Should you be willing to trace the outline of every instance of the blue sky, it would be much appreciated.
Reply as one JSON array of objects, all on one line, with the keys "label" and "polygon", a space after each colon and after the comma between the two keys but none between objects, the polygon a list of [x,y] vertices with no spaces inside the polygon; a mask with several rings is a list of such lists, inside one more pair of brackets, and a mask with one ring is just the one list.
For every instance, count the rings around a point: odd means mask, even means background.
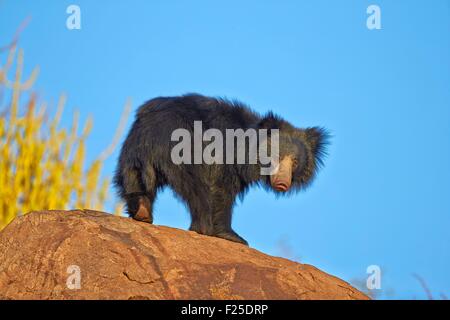
[{"label": "blue sky", "polygon": [[[67,93],[68,101],[63,125],[70,123],[73,110],[80,110],[82,119],[92,114],[95,123],[88,147],[89,159],[93,158],[110,143],[127,97],[132,98],[134,109],[146,100],[159,95],[176,95],[189,92],[238,98],[260,112],[273,110],[298,127],[317,125],[326,126],[334,135],[325,167],[309,190],[290,198],[279,198],[255,188],[235,208],[234,227],[253,247],[269,254],[281,255],[280,243],[291,248],[293,256],[348,281],[365,277],[367,266],[375,264],[382,268],[382,288],[386,298],[425,298],[424,292],[411,274],[420,274],[436,296],[443,293],[450,297],[450,142],[450,6],[448,1],[362,1],[150,1],[49,1],[0,0],[0,44],[8,43],[20,23],[30,14],[33,19],[20,38],[20,45],[25,51],[26,74],[37,64],[42,68],[36,87],[42,99],[54,104],[61,93]],[[186,228],[189,223],[187,210],[167,190],[158,199],[155,210],[157,224]],[[368,30],[366,9],[372,3],[381,7],[382,30]],[[68,30],[66,9],[71,3],[81,7],[81,30]],[[112,175],[118,152],[107,161],[105,174]]]}]

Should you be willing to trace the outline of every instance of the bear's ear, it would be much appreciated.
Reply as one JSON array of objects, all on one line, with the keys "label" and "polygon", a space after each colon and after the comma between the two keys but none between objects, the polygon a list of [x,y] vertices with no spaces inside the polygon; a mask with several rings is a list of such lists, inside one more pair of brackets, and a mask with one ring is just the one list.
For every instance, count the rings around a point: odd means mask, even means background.
[{"label": "bear's ear", "polygon": [[309,145],[317,161],[322,164],[324,155],[326,157],[326,147],[329,143],[330,135],[326,129],[321,127],[312,127],[304,130],[306,137],[307,142]]},{"label": "bear's ear", "polygon": [[274,114],[271,111],[267,113],[258,124],[258,129],[269,129],[267,130],[274,129],[280,129],[282,122],[281,118]]}]

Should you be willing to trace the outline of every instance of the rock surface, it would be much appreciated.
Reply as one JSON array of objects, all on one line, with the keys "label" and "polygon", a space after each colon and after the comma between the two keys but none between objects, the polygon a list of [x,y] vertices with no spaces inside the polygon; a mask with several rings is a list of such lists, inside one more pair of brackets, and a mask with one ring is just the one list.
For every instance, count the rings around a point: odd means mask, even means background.
[{"label": "rock surface", "polygon": [[16,219],[0,233],[0,299],[368,299],[365,295],[338,278],[329,275],[310,265],[296,263],[282,258],[269,256],[240,244],[177,229],[149,224],[90,210],[56,211],[34,212]]}]

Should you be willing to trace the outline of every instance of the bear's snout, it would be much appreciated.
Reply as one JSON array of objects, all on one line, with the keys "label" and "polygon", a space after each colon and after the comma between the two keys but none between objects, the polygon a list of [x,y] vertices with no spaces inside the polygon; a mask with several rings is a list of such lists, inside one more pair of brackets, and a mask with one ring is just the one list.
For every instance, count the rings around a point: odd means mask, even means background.
[{"label": "bear's snout", "polygon": [[291,157],[284,157],[279,164],[277,172],[271,176],[271,184],[272,188],[276,190],[276,191],[285,192],[289,190],[291,186],[292,180],[292,175],[293,161]]}]

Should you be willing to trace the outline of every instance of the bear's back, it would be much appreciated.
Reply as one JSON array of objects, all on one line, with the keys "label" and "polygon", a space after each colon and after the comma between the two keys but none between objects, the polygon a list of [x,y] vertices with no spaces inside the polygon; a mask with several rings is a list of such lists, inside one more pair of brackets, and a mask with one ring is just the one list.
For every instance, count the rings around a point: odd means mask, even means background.
[{"label": "bear's back", "polygon": [[238,101],[230,101],[226,99],[209,97],[197,94],[187,94],[187,95],[172,97],[160,97],[152,99],[139,108],[137,115],[137,119],[147,122],[157,123],[173,129],[178,127],[189,128],[193,126],[194,121],[202,121],[203,129],[215,128],[220,130],[240,128],[244,129],[254,127],[260,119],[259,115],[253,112],[249,107]]}]

